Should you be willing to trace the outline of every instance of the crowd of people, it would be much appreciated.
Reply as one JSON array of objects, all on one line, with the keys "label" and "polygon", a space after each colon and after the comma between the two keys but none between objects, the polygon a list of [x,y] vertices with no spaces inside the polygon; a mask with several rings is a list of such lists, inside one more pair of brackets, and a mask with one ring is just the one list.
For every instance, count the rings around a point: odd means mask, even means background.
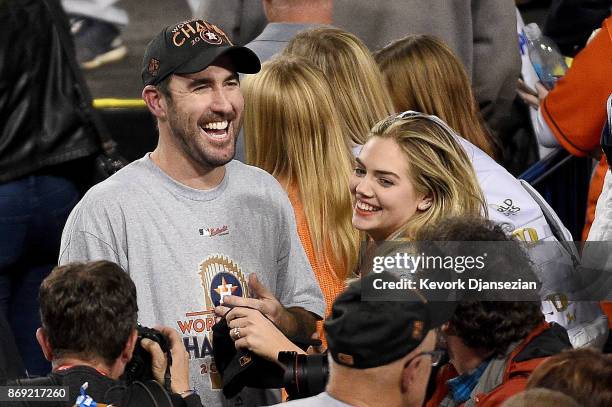
[{"label": "crowd of people", "polygon": [[[238,46],[216,21],[194,18],[164,27],[147,45],[141,67],[142,97],[158,128],[157,148],[93,186],[89,179],[95,156],[105,151],[89,95],[75,66],[68,19],[57,0],[2,2],[0,15],[6,40],[20,38],[22,20],[36,26],[18,49],[5,44],[1,51],[6,61],[32,60],[31,68],[1,63],[3,125],[0,134],[0,383],[10,392],[33,386],[68,386],[58,405],[80,405],[267,406],[521,406],[576,405],[600,407],[612,405],[612,362],[608,317],[600,300],[612,300],[607,256],[587,266],[570,233],[545,199],[531,186],[505,169],[504,118],[509,112],[506,88],[519,86],[516,66],[506,66],[494,85],[483,83],[483,64],[511,63],[519,48],[495,54],[484,39],[494,22],[483,23],[484,3],[469,10],[421,10],[420,22],[453,19],[453,27],[470,30],[470,45],[449,43],[444,32],[402,32],[378,47],[349,31],[333,1],[267,0],[260,2],[268,23],[258,37]],[[612,49],[608,15],[598,21],[600,28],[553,90],[539,93],[520,83],[522,100],[540,109],[538,138],[553,140],[573,154],[598,156],[604,176],[609,171],[598,137],[611,140],[612,106],[612,64],[601,56]],[[609,223],[604,189],[591,231],[605,241]],[[0,394],[0,401],[22,406],[35,405],[33,400]],[[515,23],[514,15],[499,4],[500,28]],[[596,291],[604,296],[589,295],[587,276],[598,276]],[[49,55],[44,65],[36,53],[42,48]],[[425,263],[428,258],[445,258],[448,263]],[[414,259],[410,269],[398,260]]]}]

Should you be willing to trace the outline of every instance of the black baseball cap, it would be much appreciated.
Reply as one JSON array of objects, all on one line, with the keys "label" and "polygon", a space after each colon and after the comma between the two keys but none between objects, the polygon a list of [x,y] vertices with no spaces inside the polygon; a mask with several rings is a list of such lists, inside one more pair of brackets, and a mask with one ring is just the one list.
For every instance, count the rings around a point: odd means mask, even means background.
[{"label": "black baseball cap", "polygon": [[[350,284],[344,292],[339,295],[333,304],[331,314],[324,324],[329,352],[337,363],[354,368],[364,369],[386,365],[405,356],[416,348],[422,341],[430,330],[440,326],[450,319],[456,307],[456,301],[429,301],[417,290],[404,289],[401,293],[402,299],[396,296],[393,300],[373,299],[367,294],[374,285],[376,278],[387,282],[400,280],[395,274],[385,271],[381,273],[371,273]],[[368,299],[363,298],[364,292]]]},{"label": "black baseball cap", "polygon": [[230,39],[220,28],[215,25],[200,19],[194,19],[167,26],[149,42],[144,54],[142,72],[143,85],[155,85],[171,74],[186,74],[198,72],[206,68],[218,58],[224,54],[231,58],[237,72],[241,73],[252,74],[259,72],[261,65],[259,59],[255,53],[246,47],[233,45]]}]

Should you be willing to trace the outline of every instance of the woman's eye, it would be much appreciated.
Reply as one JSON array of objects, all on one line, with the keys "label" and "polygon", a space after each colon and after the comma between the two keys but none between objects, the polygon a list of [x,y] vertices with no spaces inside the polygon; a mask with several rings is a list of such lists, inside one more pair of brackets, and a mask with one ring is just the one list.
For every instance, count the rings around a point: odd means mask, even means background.
[{"label": "woman's eye", "polygon": [[380,178],[379,181],[380,184],[385,187],[394,185],[392,181],[389,180],[384,178]]},{"label": "woman's eye", "polygon": [[366,172],[363,168],[357,167],[353,169],[355,170],[354,171],[355,175],[360,176],[362,176],[366,174]]}]

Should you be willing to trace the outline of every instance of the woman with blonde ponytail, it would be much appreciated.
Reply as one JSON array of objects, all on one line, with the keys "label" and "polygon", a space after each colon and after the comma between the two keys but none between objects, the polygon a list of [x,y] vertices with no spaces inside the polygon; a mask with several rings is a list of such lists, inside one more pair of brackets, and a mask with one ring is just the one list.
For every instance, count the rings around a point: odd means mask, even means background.
[{"label": "woman with blonde ponytail", "polygon": [[282,56],[264,64],[260,73],[246,78],[242,85],[245,97],[244,129],[246,158],[248,163],[264,169],[274,176],[286,190],[294,209],[300,238],[320,285],[329,308],[335,297],[344,289],[346,276],[354,269],[359,249],[358,235],[351,223],[351,197],[349,191],[349,178],[353,156],[334,107],[331,88],[323,73],[307,60],[293,56]]}]

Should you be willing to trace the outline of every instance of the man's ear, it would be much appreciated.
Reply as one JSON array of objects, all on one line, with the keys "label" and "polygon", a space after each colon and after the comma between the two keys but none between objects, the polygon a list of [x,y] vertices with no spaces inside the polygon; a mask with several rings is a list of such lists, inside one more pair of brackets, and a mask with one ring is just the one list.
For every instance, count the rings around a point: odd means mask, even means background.
[{"label": "man's ear", "polygon": [[167,105],[166,99],[159,90],[159,89],[152,85],[146,85],[142,92],[142,97],[150,112],[156,117],[162,119],[166,117]]},{"label": "man's ear", "polygon": [[45,359],[51,362],[53,358],[52,348],[51,347],[46,333],[42,327],[39,327],[36,332],[36,338],[42,350]]},{"label": "man's ear", "polygon": [[129,362],[131,360],[135,346],[136,346],[138,334],[136,329],[134,329],[128,338],[127,342],[121,355],[121,357],[125,363]]}]

